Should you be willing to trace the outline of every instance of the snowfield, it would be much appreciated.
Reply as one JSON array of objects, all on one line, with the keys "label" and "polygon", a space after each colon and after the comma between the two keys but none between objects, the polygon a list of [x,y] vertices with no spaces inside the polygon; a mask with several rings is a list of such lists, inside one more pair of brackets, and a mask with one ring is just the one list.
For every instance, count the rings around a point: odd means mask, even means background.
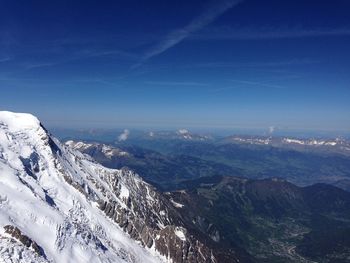
[{"label": "snowfield", "polygon": [[[122,170],[108,169],[98,164],[88,157],[51,137],[36,117],[29,114],[21,114],[2,111],[0,115],[0,262],[141,262],[162,262],[166,261],[153,248],[147,249],[132,239],[113,221],[105,216],[104,212],[99,209],[97,201],[111,196],[123,206],[129,194],[128,186],[124,182]],[[118,177],[117,191],[105,180]],[[184,240],[184,234],[178,229],[177,234]]]}]

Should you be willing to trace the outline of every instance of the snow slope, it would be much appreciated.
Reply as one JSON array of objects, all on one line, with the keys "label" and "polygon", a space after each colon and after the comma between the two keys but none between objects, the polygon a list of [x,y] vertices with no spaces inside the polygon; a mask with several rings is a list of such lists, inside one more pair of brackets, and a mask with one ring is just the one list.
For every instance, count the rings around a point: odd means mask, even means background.
[{"label": "snow slope", "polygon": [[[99,209],[97,201],[110,197],[117,201],[121,207],[125,207],[125,200],[128,196],[129,192],[121,170],[108,169],[98,164],[88,157],[62,144],[56,139],[51,137],[36,117],[29,114],[24,114],[1,111],[0,116],[0,262],[160,262],[165,260],[152,248],[148,249],[142,247],[139,242],[135,241]],[[118,178],[117,192],[106,182],[106,178]]]}]

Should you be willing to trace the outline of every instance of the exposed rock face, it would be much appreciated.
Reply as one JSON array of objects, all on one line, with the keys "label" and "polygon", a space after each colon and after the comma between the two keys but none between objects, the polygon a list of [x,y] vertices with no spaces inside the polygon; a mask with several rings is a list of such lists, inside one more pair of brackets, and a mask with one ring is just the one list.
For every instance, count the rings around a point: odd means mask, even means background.
[{"label": "exposed rock face", "polygon": [[46,258],[45,254],[42,248],[34,241],[27,236],[21,233],[21,231],[16,227],[11,225],[7,225],[5,226],[4,227],[5,233],[9,234],[10,235],[14,238],[21,242],[23,245],[34,250],[39,256],[44,256],[42,257]]},{"label": "exposed rock face", "polygon": [[[105,180],[111,187],[114,193],[122,200],[122,205],[112,196],[98,200],[100,209],[104,211],[106,215],[117,223],[126,232],[134,239],[140,241],[141,244],[149,248],[154,247],[162,255],[176,262],[217,262],[210,248],[206,246],[185,229],[185,225],[181,217],[172,204],[163,195],[159,193],[150,185],[141,180],[141,178],[128,169],[122,169],[122,177],[106,177]],[[125,193],[124,185],[129,190]]]}]

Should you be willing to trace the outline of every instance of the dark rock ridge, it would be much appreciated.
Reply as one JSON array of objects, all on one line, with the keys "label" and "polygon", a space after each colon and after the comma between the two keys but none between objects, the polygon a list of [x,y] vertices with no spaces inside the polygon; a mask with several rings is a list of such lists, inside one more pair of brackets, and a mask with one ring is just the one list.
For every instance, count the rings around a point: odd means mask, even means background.
[{"label": "dark rock ridge", "polygon": [[[174,262],[217,262],[211,249],[195,238],[195,234],[187,230],[181,217],[170,202],[160,194],[151,186],[143,182],[131,171],[124,169],[123,179],[126,179],[127,184],[130,191],[130,196],[124,200],[127,207],[123,207],[112,199],[99,199],[100,209],[104,211],[106,215],[116,222],[126,232],[134,239],[140,241],[144,246],[151,247],[154,245],[156,250],[165,256],[174,260]],[[109,184],[114,185],[116,194],[118,192],[118,178],[110,178]],[[176,233],[178,230],[185,236],[181,239]],[[134,180],[137,178],[138,182]]]},{"label": "dark rock ridge", "polygon": [[11,225],[7,225],[5,226],[4,227],[5,233],[9,234],[10,235],[14,238],[20,242],[25,246],[34,250],[37,254],[37,255],[42,256],[45,258],[46,258],[46,256],[43,250],[37,243],[27,236],[23,234],[22,233],[19,228],[16,227]]}]

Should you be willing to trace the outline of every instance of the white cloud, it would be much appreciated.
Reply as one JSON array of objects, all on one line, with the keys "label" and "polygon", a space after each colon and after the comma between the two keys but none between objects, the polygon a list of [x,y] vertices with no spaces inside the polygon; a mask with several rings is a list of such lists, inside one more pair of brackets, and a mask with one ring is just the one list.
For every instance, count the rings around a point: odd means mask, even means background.
[{"label": "white cloud", "polygon": [[118,141],[123,141],[127,140],[129,135],[130,135],[130,131],[127,129],[125,129],[118,137]]}]

